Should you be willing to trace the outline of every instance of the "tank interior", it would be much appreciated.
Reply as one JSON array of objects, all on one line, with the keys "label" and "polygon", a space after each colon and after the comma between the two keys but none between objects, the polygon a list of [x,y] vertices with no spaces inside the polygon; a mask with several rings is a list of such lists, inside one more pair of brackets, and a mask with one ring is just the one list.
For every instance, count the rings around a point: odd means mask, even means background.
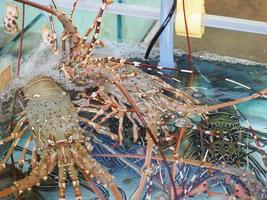
[{"label": "tank interior", "polygon": [[267,77],[267,12],[267,1],[237,0],[145,0],[2,0],[0,6],[0,199],[78,200],[82,199],[137,200],[231,200],[267,200],[267,165]]}]

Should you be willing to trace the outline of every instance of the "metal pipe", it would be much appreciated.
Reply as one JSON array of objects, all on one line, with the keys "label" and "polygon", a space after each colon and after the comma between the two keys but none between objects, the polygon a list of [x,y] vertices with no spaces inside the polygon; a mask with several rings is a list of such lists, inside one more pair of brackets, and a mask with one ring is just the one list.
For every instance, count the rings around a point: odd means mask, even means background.
[{"label": "metal pipe", "polygon": [[[122,42],[123,40],[123,30],[124,26],[123,23],[124,19],[123,21],[123,16],[121,15],[117,15],[117,38],[118,42]],[[118,3],[123,4],[121,3],[125,3],[124,0],[118,0]]]},{"label": "metal pipe", "polygon": [[[175,68],[174,58],[173,54],[173,35],[174,31],[173,22],[174,18],[172,15],[172,17],[168,24],[160,36],[160,64],[161,66],[165,66],[169,68]],[[160,22],[162,25],[169,12],[172,6],[173,2],[173,0],[161,0],[161,11]]]},{"label": "metal pipe", "polygon": [[204,25],[207,27],[217,28],[230,30],[237,31],[253,33],[267,35],[267,22],[265,22],[250,20],[236,18],[220,16],[206,14],[204,17]]},{"label": "metal pipe", "polygon": [[[267,35],[267,22],[256,21],[252,20],[243,19],[228,17],[205,14],[203,23],[205,27],[210,27],[215,28],[232,30],[237,31],[247,32]],[[149,19],[160,20],[160,9],[158,8],[143,6],[136,5],[132,5],[125,3],[121,4],[117,3],[113,3],[106,8],[108,13],[115,14],[138,17]],[[99,9],[100,3],[93,3],[86,0],[80,0],[77,6],[78,9],[83,10],[97,11]],[[61,0],[57,0],[57,4],[59,7],[68,8],[70,9],[72,6],[72,1]],[[52,2],[49,0],[36,0],[36,2],[42,3],[47,5]]]}]

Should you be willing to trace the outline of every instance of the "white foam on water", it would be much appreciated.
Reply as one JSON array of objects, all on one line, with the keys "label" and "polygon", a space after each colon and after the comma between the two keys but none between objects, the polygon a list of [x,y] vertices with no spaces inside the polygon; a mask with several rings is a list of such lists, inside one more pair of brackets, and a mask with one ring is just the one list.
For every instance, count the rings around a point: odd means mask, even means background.
[{"label": "white foam on water", "polygon": [[16,75],[17,57],[7,55],[1,56],[0,65],[5,66],[8,64],[12,64],[14,77],[8,87],[0,94],[0,98],[5,99],[14,94],[14,90],[21,88],[26,85],[28,81],[37,76],[47,76],[53,78],[57,82],[63,85],[66,90],[69,90],[75,88],[79,88],[66,79],[63,73],[60,73],[58,67],[62,58],[61,54],[54,55],[48,47],[45,44],[41,43],[39,47],[33,50],[28,54],[23,56],[22,61],[21,59],[20,74],[18,78]]},{"label": "white foam on water", "polygon": [[21,83],[29,81],[31,79],[36,76],[41,75],[51,76],[53,78],[58,79],[59,75],[56,70],[56,68],[59,63],[59,61],[61,57],[60,55],[58,56],[53,55],[49,49],[43,44],[41,44],[37,49],[33,50],[30,54],[25,57],[24,58],[21,67],[20,76],[17,80],[18,83]]},{"label": "white foam on water", "polygon": [[16,64],[15,63],[14,57],[10,55],[4,55],[6,56],[1,56],[0,59],[0,70],[1,70],[6,67],[6,66],[11,64],[12,65]]}]

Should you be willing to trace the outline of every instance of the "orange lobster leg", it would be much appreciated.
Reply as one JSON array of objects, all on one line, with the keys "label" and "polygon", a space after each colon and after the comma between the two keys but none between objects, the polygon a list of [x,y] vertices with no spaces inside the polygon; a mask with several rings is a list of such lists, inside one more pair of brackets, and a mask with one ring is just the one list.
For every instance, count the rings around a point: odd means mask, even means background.
[{"label": "orange lobster leg", "polygon": [[32,151],[31,160],[31,164],[32,168],[35,168],[38,164],[37,159],[36,144],[35,144]]},{"label": "orange lobster leg", "polygon": [[54,23],[53,18],[51,14],[49,14],[49,18],[51,31],[52,35],[52,45],[54,54],[57,54],[58,52],[58,43],[56,35]]},{"label": "orange lobster leg", "polygon": [[66,172],[65,167],[61,161],[60,160],[59,158],[58,163],[58,174],[59,180],[58,184],[59,188],[59,199],[65,199],[65,194],[66,182],[65,184],[66,178]]},{"label": "orange lobster leg", "polygon": [[79,181],[78,177],[77,172],[73,165],[74,165],[73,161],[72,164],[67,168],[68,170],[69,175],[73,185],[75,194],[76,200],[82,200],[81,194]]},{"label": "orange lobster leg", "polygon": [[121,195],[116,185],[112,182],[113,176],[111,175],[104,169],[101,166],[97,161],[87,154],[86,149],[80,145],[75,145],[76,148],[71,150],[73,156],[76,163],[83,172],[88,175],[90,174],[91,179],[95,177],[98,182],[99,182],[110,189],[113,195],[116,200],[122,200],[122,199]]},{"label": "orange lobster leg", "polygon": [[16,182],[14,182],[14,185],[1,191],[0,192],[0,197],[4,197],[13,193],[18,192],[19,192],[20,195],[23,191],[27,190],[31,190],[31,188],[35,185],[39,185],[42,178],[43,179],[47,179],[47,175],[53,170],[55,162],[56,157],[50,150],[46,150],[43,157],[39,163],[37,167],[34,168],[28,177],[26,177],[23,179]]},{"label": "orange lobster leg", "polygon": [[3,160],[1,160],[0,165],[0,170],[4,168],[5,168],[6,164],[5,166],[6,163],[12,155],[14,150],[16,147],[19,141],[24,134],[25,134],[27,127],[24,128],[16,135],[15,140],[12,144]]},{"label": "orange lobster leg", "polygon": [[79,117],[80,121],[85,123],[89,125],[90,126],[92,126],[95,130],[97,132],[101,134],[107,135],[107,136],[111,137],[112,140],[118,140],[118,136],[114,133],[113,133],[110,131],[109,131],[107,127],[101,126],[101,125],[97,123],[91,122],[91,120],[89,120],[83,117]]},{"label": "orange lobster leg", "polygon": [[33,137],[34,136],[30,135],[23,147],[23,148],[19,162],[19,167],[22,168],[23,168],[25,161],[25,159],[28,147],[30,143],[33,139]]},{"label": "orange lobster leg", "polygon": [[139,183],[139,185],[135,193],[135,198],[133,199],[137,200],[141,199],[141,195],[144,188],[147,180],[148,174],[145,169],[151,165],[152,153],[152,148],[154,143],[153,143],[152,139],[148,136],[146,137],[148,137],[147,141],[147,145],[146,152],[145,162],[142,168],[142,174],[141,179]]},{"label": "orange lobster leg", "polygon": [[78,0],[74,0],[74,1],[71,13],[70,14],[70,18],[72,19],[75,9],[77,5]]}]

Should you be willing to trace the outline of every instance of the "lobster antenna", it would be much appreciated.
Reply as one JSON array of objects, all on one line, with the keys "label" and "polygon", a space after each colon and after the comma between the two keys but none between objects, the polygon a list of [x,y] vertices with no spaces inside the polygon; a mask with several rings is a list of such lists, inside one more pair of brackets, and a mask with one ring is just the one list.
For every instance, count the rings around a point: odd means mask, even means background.
[{"label": "lobster antenna", "polygon": [[22,21],[22,28],[20,38],[20,43],[18,55],[18,60],[16,72],[17,76],[19,76],[20,70],[21,60],[22,52],[23,42],[24,34],[24,30],[25,14],[25,5],[23,2],[23,6]]}]

